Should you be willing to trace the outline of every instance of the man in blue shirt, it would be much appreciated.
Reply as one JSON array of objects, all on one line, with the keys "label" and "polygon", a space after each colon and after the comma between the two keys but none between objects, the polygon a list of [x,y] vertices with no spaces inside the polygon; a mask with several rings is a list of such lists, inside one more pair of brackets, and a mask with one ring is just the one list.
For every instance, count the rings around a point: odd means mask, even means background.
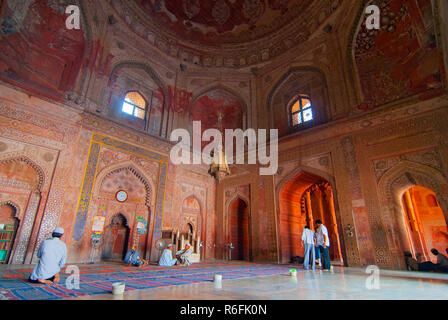
[{"label": "man in blue shirt", "polygon": [[329,253],[330,241],[327,228],[323,225],[321,220],[319,219],[320,220],[316,220],[316,225],[318,226],[318,230],[316,240],[321,252],[323,268],[323,271],[330,271],[331,269],[331,264],[330,257]]},{"label": "man in blue shirt", "polygon": [[60,281],[60,271],[64,266],[66,262],[67,250],[65,243],[60,240],[64,233],[64,228],[58,227],[53,231],[51,239],[43,241],[37,252],[37,256],[40,260],[30,276],[29,281],[33,283],[42,283],[46,284],[57,283]]},{"label": "man in blue shirt", "polygon": [[128,251],[125,256],[124,261],[126,265],[130,265],[135,266],[140,268],[147,264],[147,261],[146,261],[141,258],[139,253],[135,246],[132,246],[131,250]]},{"label": "man in blue shirt", "polygon": [[302,234],[302,245],[304,248],[304,269],[309,270],[310,259],[310,255],[311,255],[312,267],[313,270],[315,270],[315,265],[316,261],[315,256],[315,251],[314,247],[315,247],[314,233],[310,228],[308,225],[303,229]]}]

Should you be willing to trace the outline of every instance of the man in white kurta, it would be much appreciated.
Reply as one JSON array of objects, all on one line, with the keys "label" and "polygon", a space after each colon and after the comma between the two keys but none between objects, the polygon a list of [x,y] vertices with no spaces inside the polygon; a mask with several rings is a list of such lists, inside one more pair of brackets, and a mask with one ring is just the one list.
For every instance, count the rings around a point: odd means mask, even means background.
[{"label": "man in white kurta", "polygon": [[174,266],[177,262],[177,259],[173,259],[172,254],[172,246],[173,245],[169,244],[166,249],[164,249],[159,261],[159,266],[166,267],[170,267]]},{"label": "man in white kurta", "polygon": [[191,263],[191,257],[193,253],[193,250],[189,244],[188,243],[185,245],[185,249],[177,252],[176,255],[176,256],[179,260],[182,266],[189,266]]},{"label": "man in white kurta", "polygon": [[67,250],[65,243],[60,240],[64,233],[63,228],[58,227],[53,231],[52,238],[43,241],[38,250],[37,257],[40,259],[37,265],[34,269],[29,280],[34,283],[58,283],[60,280],[60,271],[64,266],[66,262]]},{"label": "man in white kurta", "polygon": [[311,255],[312,267],[313,270],[315,270],[315,251],[314,246],[315,248],[315,244],[314,237],[315,239],[314,233],[310,228],[309,226],[305,226],[305,227],[302,232],[302,244],[304,247],[304,269],[309,270],[310,255]]}]

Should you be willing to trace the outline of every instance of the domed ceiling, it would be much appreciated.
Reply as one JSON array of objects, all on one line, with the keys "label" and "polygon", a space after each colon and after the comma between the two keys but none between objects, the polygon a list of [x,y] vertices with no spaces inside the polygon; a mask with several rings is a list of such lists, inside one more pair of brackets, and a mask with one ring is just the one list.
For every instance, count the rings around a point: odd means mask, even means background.
[{"label": "domed ceiling", "polygon": [[237,0],[172,0],[168,1],[138,0],[143,10],[152,17],[153,22],[177,35],[182,39],[209,45],[231,44],[257,40],[279,30],[307,9],[314,0],[302,0],[298,1],[280,0],[249,0],[245,1]]},{"label": "domed ceiling", "polygon": [[170,55],[177,57],[184,61],[208,67],[242,67],[266,61],[307,40],[314,32],[318,30],[340,5],[341,0],[171,0],[112,0],[111,4],[118,16],[136,33]]}]

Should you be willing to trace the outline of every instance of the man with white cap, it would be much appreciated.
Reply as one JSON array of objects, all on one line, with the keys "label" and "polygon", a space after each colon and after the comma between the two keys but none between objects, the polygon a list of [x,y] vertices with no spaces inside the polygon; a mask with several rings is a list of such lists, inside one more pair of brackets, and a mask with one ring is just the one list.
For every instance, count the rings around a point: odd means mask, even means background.
[{"label": "man with white cap", "polygon": [[38,250],[37,256],[40,260],[30,276],[29,281],[35,283],[46,283],[44,284],[57,283],[60,281],[60,269],[63,268],[66,262],[67,250],[65,243],[60,240],[64,233],[64,228],[58,227],[52,232],[52,238],[43,241]]},{"label": "man with white cap", "polygon": [[173,259],[172,254],[172,244],[168,244],[167,248],[165,249],[164,250],[160,258],[159,262],[159,266],[166,267],[170,267],[174,266],[177,262],[177,259]]},{"label": "man with white cap", "polygon": [[191,247],[189,243],[186,243],[185,248],[184,250],[181,250],[176,253],[176,256],[179,260],[182,266],[188,266],[192,263],[191,262],[190,260],[193,253],[193,249]]}]

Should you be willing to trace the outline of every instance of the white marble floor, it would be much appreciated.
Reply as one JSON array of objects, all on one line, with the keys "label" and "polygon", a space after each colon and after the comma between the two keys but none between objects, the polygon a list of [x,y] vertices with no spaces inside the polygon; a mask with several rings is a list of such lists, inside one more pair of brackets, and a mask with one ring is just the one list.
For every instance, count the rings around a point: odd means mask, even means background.
[{"label": "white marble floor", "polygon": [[380,271],[379,285],[380,289],[367,290],[366,283],[369,275],[362,269],[345,268],[335,267],[333,273],[319,271],[299,271],[296,278],[285,276],[274,276],[222,281],[221,289],[212,282],[132,291],[128,292],[121,296],[106,295],[90,296],[84,296],[76,299],[99,300],[234,300],[304,300],[308,299],[339,300],[374,300],[378,299],[385,300],[408,300],[412,299],[423,300],[448,300],[448,274],[423,273],[398,271]]}]

